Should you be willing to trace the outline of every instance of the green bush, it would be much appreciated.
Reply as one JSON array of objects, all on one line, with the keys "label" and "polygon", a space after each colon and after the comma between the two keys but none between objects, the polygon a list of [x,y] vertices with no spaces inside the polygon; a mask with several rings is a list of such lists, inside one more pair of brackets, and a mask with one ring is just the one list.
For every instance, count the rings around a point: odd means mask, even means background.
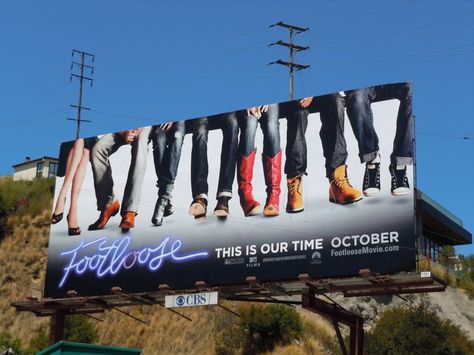
[{"label": "green bush", "polygon": [[365,343],[366,355],[374,354],[378,355],[387,354],[474,354],[474,344],[458,326],[454,325],[451,321],[440,319],[434,310],[430,309],[429,305],[422,303],[418,305],[410,307],[398,307],[387,310],[383,313],[372,330],[366,334]]},{"label": "green bush", "polygon": [[97,341],[96,334],[92,325],[90,321],[86,316],[82,315],[71,315],[66,317],[65,321],[64,330],[64,339],[67,341],[83,343],[94,343]]},{"label": "green bush", "polygon": [[50,210],[52,207],[52,202],[54,190],[54,179],[39,178],[32,181],[13,181],[11,177],[5,177],[0,179],[0,239],[11,230],[8,224],[8,217],[14,214],[20,216],[28,215],[34,217],[40,214],[45,210]]},{"label": "green bush", "polygon": [[303,324],[300,316],[295,309],[284,305],[263,305],[244,307],[239,310],[241,317],[237,323],[233,323],[227,317],[217,321],[215,348],[215,353],[221,355],[242,354],[255,354],[273,350],[276,345],[284,345],[288,344],[294,340],[301,339],[303,335]]},{"label": "green bush", "polygon": [[254,353],[274,350],[275,344],[289,344],[292,340],[301,338],[303,326],[299,315],[294,308],[282,305],[270,305],[268,306],[253,306],[242,313],[239,326],[244,336],[244,353]]}]

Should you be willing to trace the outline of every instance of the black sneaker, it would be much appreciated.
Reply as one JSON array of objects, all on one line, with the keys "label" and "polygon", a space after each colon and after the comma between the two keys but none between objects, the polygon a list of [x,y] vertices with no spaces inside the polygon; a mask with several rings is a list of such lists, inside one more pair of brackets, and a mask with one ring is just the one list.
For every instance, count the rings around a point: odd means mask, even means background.
[{"label": "black sneaker", "polygon": [[366,167],[364,176],[363,187],[363,192],[364,196],[368,197],[373,196],[380,192],[380,163],[366,163]]},{"label": "black sneaker", "polygon": [[406,176],[406,166],[402,169],[397,169],[390,165],[389,169],[391,176],[391,191],[392,195],[397,196],[401,196],[409,194],[410,190],[408,179]]},{"label": "black sneaker", "polygon": [[226,218],[229,214],[229,209],[228,202],[231,198],[227,196],[222,196],[218,198],[218,201],[216,206],[214,210],[214,215],[218,217],[219,218]]}]

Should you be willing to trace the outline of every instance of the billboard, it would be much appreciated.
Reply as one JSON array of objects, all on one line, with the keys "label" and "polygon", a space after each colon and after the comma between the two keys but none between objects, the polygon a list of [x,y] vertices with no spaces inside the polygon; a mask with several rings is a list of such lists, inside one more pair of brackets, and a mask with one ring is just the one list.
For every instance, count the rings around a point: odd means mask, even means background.
[{"label": "billboard", "polygon": [[254,107],[212,116],[160,124],[63,143],[60,152],[60,166],[56,183],[45,288],[45,297],[64,297],[69,289],[81,295],[100,295],[110,293],[112,287],[119,286],[125,293],[157,291],[162,283],[175,290],[191,288],[199,281],[211,286],[243,284],[250,275],[264,282],[296,280],[301,273],[316,278],[358,275],[360,268],[379,273],[390,273],[415,270],[414,238],[415,225],[413,165],[414,130],[411,83],[394,83]]}]

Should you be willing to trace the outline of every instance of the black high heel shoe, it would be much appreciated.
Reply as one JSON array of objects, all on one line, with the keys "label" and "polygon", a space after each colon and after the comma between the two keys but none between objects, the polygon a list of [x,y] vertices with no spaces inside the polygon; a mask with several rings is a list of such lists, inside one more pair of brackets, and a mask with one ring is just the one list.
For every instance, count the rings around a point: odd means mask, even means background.
[{"label": "black high heel shoe", "polygon": [[80,235],[81,233],[81,228],[79,227],[75,227],[71,228],[68,228],[68,235],[71,236]]},{"label": "black high heel shoe", "polygon": [[[78,227],[69,227],[68,225],[68,235],[71,236],[80,235],[81,233],[81,229],[78,225]],[[69,222],[69,213],[67,216],[68,224]]]},{"label": "black high heel shoe", "polygon": [[56,224],[60,222],[63,218],[63,213],[61,213],[57,214],[57,215],[53,213],[53,214],[51,218],[51,224]]}]

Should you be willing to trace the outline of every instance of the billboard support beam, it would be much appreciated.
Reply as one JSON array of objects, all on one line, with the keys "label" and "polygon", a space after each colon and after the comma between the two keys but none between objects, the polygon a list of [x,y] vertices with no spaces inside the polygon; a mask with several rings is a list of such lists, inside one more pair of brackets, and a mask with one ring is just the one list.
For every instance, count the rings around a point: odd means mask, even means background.
[{"label": "billboard support beam", "polygon": [[361,355],[363,354],[363,343],[364,339],[363,318],[346,310],[337,304],[324,301],[316,297],[316,293],[314,288],[310,287],[302,290],[302,307],[305,309],[318,314],[330,320],[335,328],[343,354],[348,354],[339,329],[339,335],[338,332],[339,327],[338,324],[341,323],[350,327],[350,354]]},{"label": "billboard support beam", "polygon": [[65,313],[64,311],[56,310],[51,317],[51,322],[50,333],[49,344],[52,345],[62,340],[63,340],[64,335]]}]

